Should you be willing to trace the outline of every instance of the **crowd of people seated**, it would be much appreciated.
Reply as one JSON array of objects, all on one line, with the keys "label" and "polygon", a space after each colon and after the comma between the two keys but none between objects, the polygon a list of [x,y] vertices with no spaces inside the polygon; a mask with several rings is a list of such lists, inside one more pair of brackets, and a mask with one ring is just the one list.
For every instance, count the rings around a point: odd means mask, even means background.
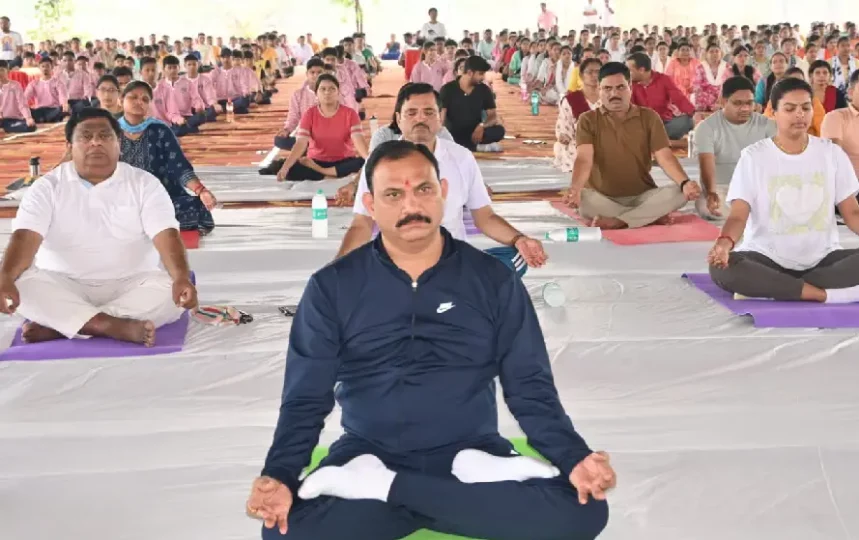
[{"label": "crowd of people seated", "polygon": [[[591,451],[561,407],[535,312],[518,277],[548,260],[542,245],[494,213],[474,152],[500,152],[506,131],[497,109],[495,78],[557,110],[555,165],[572,176],[564,200],[593,226],[610,230],[672,224],[672,213],[691,202],[704,218],[726,220],[707,258],[717,285],[742,297],[838,303],[859,302],[859,252],[839,246],[836,214],[859,235],[859,37],[854,26],[814,25],[808,37],[791,25],[729,27],[617,29],[607,0],[601,19],[591,0],[584,10],[586,29],[559,35],[559,21],[543,3],[536,31],[469,32],[454,41],[433,8],[420,31],[388,42],[381,58],[403,62],[407,80],[398,93],[392,122],[366,138],[362,126],[365,100],[373,97],[372,79],[385,67],[359,32],[333,46],[302,35],[292,47],[282,34],[224,40],[201,34],[171,43],[168,36],[128,41],[14,43],[0,58],[0,127],[12,134],[64,120],[68,155],[23,197],[0,273],[0,311],[28,317],[23,338],[32,342],[95,335],[152,346],[158,329],[198,303],[179,230],[213,231],[215,198],[199,179],[177,139],[271,102],[277,81],[304,64],[306,81],[291,95],[289,113],[273,144],[290,154],[264,170],[285,181],[356,177],[337,198],[353,205],[354,218],[334,262],[313,275],[293,321],[280,419],[262,476],[255,481],[246,511],[265,522],[264,538],[351,538],[357,529],[370,538],[400,538],[422,527],[482,537],[596,538],[609,520],[605,494],[616,482],[607,454]],[[344,419],[351,427],[317,472],[300,481],[339,384]],[[508,405],[533,445],[551,464],[519,457],[497,433],[494,379],[500,378]],[[692,132],[701,181],[688,177],[672,146]],[[483,233],[504,246],[483,253],[466,244],[465,209]],[[400,360],[406,346],[412,356],[432,358],[437,368],[431,378]],[[359,300],[364,289],[385,297],[389,310]],[[651,174],[654,159],[672,182],[659,187]],[[3,36],[11,35],[9,18],[0,18]],[[448,300],[451,287],[457,288],[459,308]],[[389,391],[406,379],[408,390]]]}]

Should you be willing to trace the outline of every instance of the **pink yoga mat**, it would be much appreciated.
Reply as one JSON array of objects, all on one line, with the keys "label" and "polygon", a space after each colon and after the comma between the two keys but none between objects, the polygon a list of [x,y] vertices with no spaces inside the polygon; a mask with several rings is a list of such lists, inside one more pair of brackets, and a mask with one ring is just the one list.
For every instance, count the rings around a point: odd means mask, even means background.
[{"label": "pink yoga mat", "polygon": [[161,355],[181,351],[184,345],[189,321],[189,316],[187,310],[178,321],[158,328],[156,334],[156,344],[151,347],[104,338],[74,339],[70,340],[66,339],[55,340],[39,343],[24,343],[21,338],[21,327],[17,330],[11,346],[0,354],[0,361],[26,361],[116,357]]},{"label": "pink yoga mat", "polygon": [[[719,229],[714,225],[693,214],[685,214],[676,212],[672,214],[675,222],[671,225],[651,225],[635,229],[609,230],[604,230],[602,234],[604,238],[617,245],[638,245],[660,243],[693,242],[713,242],[719,235]],[[582,224],[589,225],[577,212],[561,202],[552,202],[553,207]]]},{"label": "pink yoga mat", "polygon": [[734,300],[733,294],[722,289],[714,283],[708,274],[684,274],[683,277],[718,303],[737,315],[744,316],[751,316],[755,327],[764,328],[859,328],[859,304],[824,304],[808,302],[778,302],[770,300]]}]

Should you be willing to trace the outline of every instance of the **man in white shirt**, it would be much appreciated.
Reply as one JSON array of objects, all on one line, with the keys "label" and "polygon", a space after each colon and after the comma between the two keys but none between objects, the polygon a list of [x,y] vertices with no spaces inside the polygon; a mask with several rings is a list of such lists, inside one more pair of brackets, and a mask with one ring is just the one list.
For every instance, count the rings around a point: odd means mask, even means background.
[{"label": "man in white shirt", "polygon": [[431,8],[428,13],[431,20],[423,25],[420,32],[425,39],[430,40],[440,37],[447,38],[447,33],[444,24],[437,21],[438,11],[436,8]]},{"label": "man in white shirt", "polygon": [[587,0],[583,12],[585,26],[591,33],[595,32],[599,23],[600,19],[599,11],[597,9],[593,4],[594,0]]},{"label": "man in white shirt", "polygon": [[[470,210],[476,227],[484,234],[502,244],[516,249],[529,266],[538,267],[545,263],[546,254],[540,241],[525,236],[494,212],[478,164],[469,150],[453,142],[436,137],[442,127],[438,98],[431,85],[418,82],[409,86],[405,93],[401,111],[395,115],[405,140],[427,146],[435,155],[439,162],[441,177],[447,181],[448,189],[442,225],[457,239],[467,241],[466,229],[463,219],[463,208]],[[373,232],[373,221],[363,203],[364,195],[369,192],[363,170],[355,198],[353,221],[343,240],[338,257],[343,256],[371,240]],[[404,215],[402,220],[404,225],[416,216]]]},{"label": "man in white shirt", "polygon": [[610,0],[605,0],[604,7],[602,11],[601,20],[601,25],[604,30],[615,27],[615,13],[614,9],[610,5]]},{"label": "man in white shirt", "polygon": [[170,197],[156,178],[147,172],[119,162],[121,129],[111,113],[103,109],[87,108],[72,117],[65,126],[66,139],[71,148],[72,160],[58,167],[32,184],[22,201],[12,225],[13,232],[0,268],[0,313],[17,313],[27,319],[22,334],[25,341],[36,342],[80,336],[96,336],[153,346],[158,326],[176,321],[184,311],[197,306],[197,298]]},{"label": "man in white shirt", "polygon": [[18,52],[23,45],[23,41],[20,34],[10,30],[10,19],[5,16],[0,17],[0,60],[13,61],[18,54]]},{"label": "man in white shirt", "polygon": [[298,43],[292,46],[292,51],[298,65],[304,65],[314,54],[311,46],[306,43],[306,39],[303,35],[298,37]]}]

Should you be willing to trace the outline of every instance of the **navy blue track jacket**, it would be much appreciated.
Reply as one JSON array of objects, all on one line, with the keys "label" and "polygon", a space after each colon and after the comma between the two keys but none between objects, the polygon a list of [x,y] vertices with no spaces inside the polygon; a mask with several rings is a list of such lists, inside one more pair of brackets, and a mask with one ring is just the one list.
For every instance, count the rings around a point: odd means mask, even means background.
[{"label": "navy blue track jacket", "polygon": [[445,245],[440,261],[415,282],[392,262],[382,244],[381,237],[316,272],[307,285],[291,328],[279,420],[262,474],[279,480],[296,491],[301,470],[306,467],[336,398],[342,409],[343,430],[395,455],[407,455],[463,443],[499,433],[494,378],[499,375],[506,403],[533,447],[566,474],[591,452],[563,410],[555,387],[545,343],[533,305],[521,280],[505,264],[464,242],[455,240],[442,228]]}]

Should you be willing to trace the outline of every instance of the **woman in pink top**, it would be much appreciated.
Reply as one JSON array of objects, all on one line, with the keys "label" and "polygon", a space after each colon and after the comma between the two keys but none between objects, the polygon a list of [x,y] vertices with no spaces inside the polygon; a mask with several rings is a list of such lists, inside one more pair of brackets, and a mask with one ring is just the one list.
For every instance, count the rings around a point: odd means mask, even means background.
[{"label": "woman in pink top", "polygon": [[277,175],[279,181],[288,180],[322,180],[326,178],[342,178],[358,172],[363,166],[368,153],[367,145],[362,132],[361,122],[355,110],[340,104],[340,85],[335,75],[323,74],[318,77],[315,88],[319,105],[306,111],[303,115],[296,134],[296,143]]},{"label": "woman in pink top", "polygon": [[689,99],[693,92],[693,82],[695,72],[700,62],[691,55],[691,48],[688,43],[684,42],[680,44],[673,59],[669,61],[664,74],[670,77],[681,92]]},{"label": "woman in pink top", "polygon": [[726,62],[722,61],[722,51],[720,46],[714,42],[707,46],[704,61],[697,66],[693,83],[694,101],[697,112],[714,112],[721,96],[722,84],[732,73]]}]

